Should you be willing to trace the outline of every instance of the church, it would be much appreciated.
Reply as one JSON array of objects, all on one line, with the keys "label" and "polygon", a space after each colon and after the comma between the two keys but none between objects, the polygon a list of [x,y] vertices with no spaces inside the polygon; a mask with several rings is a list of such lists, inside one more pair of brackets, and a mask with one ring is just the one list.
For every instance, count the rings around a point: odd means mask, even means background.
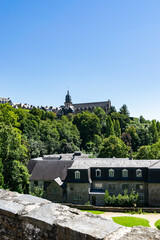
[{"label": "church", "polygon": [[73,104],[70,95],[68,90],[66,95],[64,105],[59,107],[55,109],[55,113],[60,116],[65,115],[69,114],[67,113],[72,113],[76,114],[85,111],[93,112],[93,110],[97,107],[101,107],[106,113],[107,114],[110,109],[111,105],[111,101],[110,100],[101,102],[97,102],[83,103],[77,103]]}]

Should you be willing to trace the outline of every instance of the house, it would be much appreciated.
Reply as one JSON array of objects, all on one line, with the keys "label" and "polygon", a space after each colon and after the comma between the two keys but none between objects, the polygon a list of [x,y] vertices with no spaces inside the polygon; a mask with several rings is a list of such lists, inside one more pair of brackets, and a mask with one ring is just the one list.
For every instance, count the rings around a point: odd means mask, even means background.
[{"label": "house", "polygon": [[73,164],[73,160],[76,156],[80,156],[84,157],[89,155],[84,155],[79,152],[74,152],[76,153],[66,154],[60,154],[46,155],[42,157],[32,159],[29,161],[28,168],[30,176],[30,192],[34,191],[34,187],[38,187],[43,189],[44,191],[44,196],[45,198],[54,202],[65,202],[66,200],[66,186],[64,181],[66,177],[67,173],[67,169]]},{"label": "house", "polygon": [[82,159],[75,159],[73,164],[67,171],[67,176],[65,180],[67,187],[67,201],[71,203],[84,204],[89,201],[94,205],[105,205],[104,198],[105,190],[107,190],[111,195],[120,193],[123,194],[125,189],[129,192],[133,189],[139,193],[139,200],[142,205],[156,206],[160,206],[160,160],[140,160],[118,159],[114,158],[108,159],[97,158],[91,159]]},{"label": "house", "polygon": [[44,188],[44,197],[54,202],[66,202],[76,204],[84,204],[90,200],[90,204],[102,206],[105,205],[104,199],[105,191],[106,189],[111,195],[120,193],[123,194],[125,189],[130,193],[133,189],[139,193],[139,200],[141,205],[156,206],[160,206],[160,160],[131,160],[127,158],[119,159],[121,158],[90,158],[86,155],[79,152],[72,154],[66,154],[46,156],[39,158],[30,160],[28,168],[31,175],[30,180],[30,187],[32,191],[35,185]]}]

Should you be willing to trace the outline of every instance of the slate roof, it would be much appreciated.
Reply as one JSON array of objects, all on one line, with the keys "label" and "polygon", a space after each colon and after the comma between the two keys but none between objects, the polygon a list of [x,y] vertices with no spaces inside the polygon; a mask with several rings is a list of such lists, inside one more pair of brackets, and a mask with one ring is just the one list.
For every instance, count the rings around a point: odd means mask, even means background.
[{"label": "slate roof", "polygon": [[67,173],[67,169],[73,164],[73,159],[76,158],[74,159],[78,158],[79,159],[88,157],[88,154],[83,154],[80,152],[74,152],[76,153],[63,154],[59,154],[45,155],[42,157],[35,158],[30,160],[28,164],[29,175],[30,173],[31,175],[30,180],[34,180],[36,181],[40,180],[47,181],[51,181],[59,177],[62,181],[66,178]]},{"label": "slate roof", "polygon": [[31,171],[32,170],[30,173],[31,175],[30,180],[34,180],[36,181],[40,180],[47,181],[51,181],[59,177],[62,181],[63,180],[66,178],[67,173],[67,169],[72,166],[73,161],[71,160],[50,160],[40,161],[30,160],[28,167]]},{"label": "slate roof", "polygon": [[75,107],[74,108],[89,107],[102,106],[107,106],[108,102],[109,101],[104,101],[102,102],[97,102],[83,103],[71,104]]},{"label": "slate roof", "polygon": [[160,167],[160,160],[131,160],[123,158],[95,158],[93,159],[89,158],[87,159],[83,158],[79,159],[77,157],[74,161],[74,162],[70,168],[68,169],[81,169],[98,168],[102,168],[106,167],[113,168],[148,168],[153,166],[153,163],[155,168],[156,164],[159,164],[159,169]]}]

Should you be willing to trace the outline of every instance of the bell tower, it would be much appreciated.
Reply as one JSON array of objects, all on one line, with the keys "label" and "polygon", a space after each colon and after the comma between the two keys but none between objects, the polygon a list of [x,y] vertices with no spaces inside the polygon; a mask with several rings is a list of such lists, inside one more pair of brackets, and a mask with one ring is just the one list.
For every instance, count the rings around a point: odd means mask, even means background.
[{"label": "bell tower", "polygon": [[66,106],[68,106],[72,105],[71,97],[69,93],[69,89],[67,92],[67,96],[66,94],[65,99],[64,105]]}]

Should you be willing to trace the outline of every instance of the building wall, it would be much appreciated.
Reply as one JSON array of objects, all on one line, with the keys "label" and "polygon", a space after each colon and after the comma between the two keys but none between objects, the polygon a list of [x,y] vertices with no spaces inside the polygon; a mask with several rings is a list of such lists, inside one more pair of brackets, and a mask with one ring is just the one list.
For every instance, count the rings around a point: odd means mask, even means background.
[{"label": "building wall", "polygon": [[89,201],[89,192],[90,184],[88,183],[67,183],[67,202],[77,204],[84,204]]},{"label": "building wall", "polygon": [[149,183],[148,186],[148,205],[151,206],[160,206],[160,183]]},{"label": "building wall", "polygon": [[[108,191],[112,196],[113,194],[118,195],[119,193],[123,194],[126,187],[128,188],[128,192],[129,194],[132,190],[132,189],[139,193],[140,201],[141,204],[147,204],[148,196],[148,188],[146,183],[142,181],[137,182],[129,181],[93,181],[91,185],[91,190],[100,191],[101,189],[96,188],[96,184],[102,184],[102,190],[108,190]],[[94,195],[96,199],[96,205],[102,205],[102,204],[104,201],[104,195],[102,194],[98,195],[98,194],[99,193],[95,194]],[[139,189],[137,188],[141,185],[143,185],[143,189]],[[90,200],[92,204],[92,197],[90,197]]]},{"label": "building wall", "polygon": [[105,204],[104,197],[105,193],[101,194],[99,193],[93,194],[95,193],[90,193],[89,200],[92,205],[99,206],[105,206]]},{"label": "building wall", "polygon": [[57,184],[57,182],[53,181],[49,186],[47,189],[45,195],[46,193],[46,199],[52,201],[52,202],[61,203],[63,202],[63,191],[62,187]]}]

